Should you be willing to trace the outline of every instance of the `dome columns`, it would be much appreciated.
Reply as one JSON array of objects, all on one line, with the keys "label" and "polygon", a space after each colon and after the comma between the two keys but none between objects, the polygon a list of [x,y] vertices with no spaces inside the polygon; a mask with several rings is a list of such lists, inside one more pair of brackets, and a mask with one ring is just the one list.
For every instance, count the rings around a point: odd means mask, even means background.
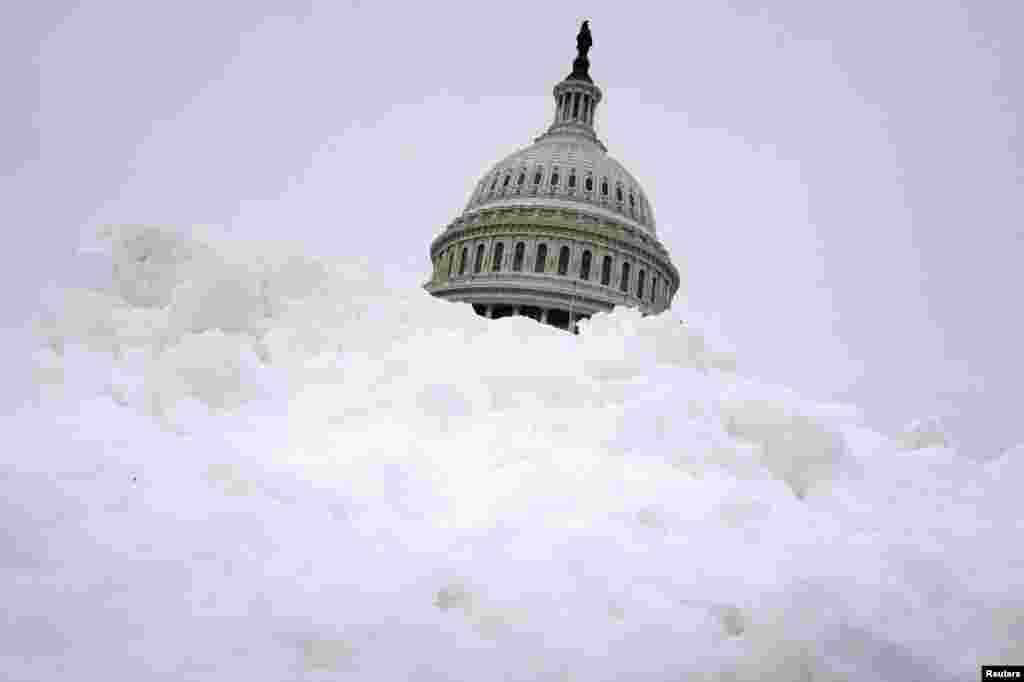
[{"label": "dome columns", "polygon": [[564,87],[561,92],[555,91],[556,109],[555,124],[564,123],[577,123],[593,128],[596,105],[599,100],[599,93],[590,92],[588,88],[574,87],[570,84]]},{"label": "dome columns", "polygon": [[569,87],[562,92],[555,95],[557,104],[555,123],[563,123],[574,122],[593,127],[593,114],[596,108],[596,99],[592,94],[583,90]]},{"label": "dome columns", "polygon": [[555,110],[553,123],[545,134],[538,141],[548,136],[567,133],[579,135],[598,143],[604,149],[603,144],[599,141],[594,127],[597,107],[602,98],[601,90],[594,84],[579,80],[568,79],[557,84],[554,88]]}]

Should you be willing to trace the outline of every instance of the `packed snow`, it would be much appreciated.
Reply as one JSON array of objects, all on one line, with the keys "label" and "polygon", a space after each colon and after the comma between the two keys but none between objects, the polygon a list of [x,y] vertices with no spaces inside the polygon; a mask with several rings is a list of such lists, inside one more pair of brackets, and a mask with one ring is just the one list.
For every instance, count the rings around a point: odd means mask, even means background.
[{"label": "packed snow", "polygon": [[8,680],[606,680],[827,681],[975,679],[980,664],[1024,662],[1024,529],[1019,501],[1020,452],[983,465],[958,452],[935,424],[920,424],[893,439],[865,428],[856,409],[817,401],[744,377],[734,354],[701,318],[679,308],[652,318],[624,308],[592,317],[576,337],[523,318],[481,319],[468,307],[393,288],[366,263],[339,263],[303,254],[301,248],[125,225],[106,231],[109,283],[52,292],[45,299],[31,366],[38,392],[7,420],[2,485],[0,676]]}]

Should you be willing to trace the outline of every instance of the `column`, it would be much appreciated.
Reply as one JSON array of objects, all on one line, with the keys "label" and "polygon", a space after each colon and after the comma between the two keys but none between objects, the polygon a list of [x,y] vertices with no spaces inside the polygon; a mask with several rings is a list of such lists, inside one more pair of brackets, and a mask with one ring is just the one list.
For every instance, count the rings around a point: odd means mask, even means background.
[{"label": "column", "polygon": [[485,316],[489,319],[493,319],[493,304],[486,304],[485,311]]},{"label": "column", "polygon": [[541,310],[540,321],[543,324],[547,324],[547,320],[548,310],[547,308],[542,308]]},{"label": "column", "polygon": [[515,316],[519,316],[521,311],[521,306],[517,305],[516,304],[513,308],[513,315]]}]

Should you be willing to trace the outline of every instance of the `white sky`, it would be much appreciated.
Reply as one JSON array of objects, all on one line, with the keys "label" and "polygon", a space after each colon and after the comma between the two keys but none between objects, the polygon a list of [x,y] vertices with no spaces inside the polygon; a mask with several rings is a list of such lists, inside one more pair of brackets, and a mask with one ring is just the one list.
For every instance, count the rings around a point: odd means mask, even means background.
[{"label": "white sky", "polygon": [[417,287],[426,276],[428,241],[461,210],[473,184],[490,165],[543,132],[553,111],[549,90],[570,70],[578,21],[589,17],[594,37],[591,73],[606,93],[597,128],[609,149],[644,185],[653,203],[661,237],[685,275],[691,306],[714,314],[752,372],[821,396],[852,400],[884,427],[936,410],[959,416],[958,429],[981,457],[1022,438],[1019,390],[1024,374],[1020,293],[1024,288],[1024,198],[1017,122],[1022,101],[1021,48],[1013,33],[1024,17],[1016,2],[891,2],[515,3],[513,12],[488,3],[94,2],[7,5],[0,20],[0,75],[6,91],[0,113],[0,203],[13,247],[3,274],[5,323],[29,316],[42,284],[89,279],[89,263],[72,258],[82,235],[107,222],[214,225],[249,234],[287,235],[324,250],[365,253],[401,287]]}]

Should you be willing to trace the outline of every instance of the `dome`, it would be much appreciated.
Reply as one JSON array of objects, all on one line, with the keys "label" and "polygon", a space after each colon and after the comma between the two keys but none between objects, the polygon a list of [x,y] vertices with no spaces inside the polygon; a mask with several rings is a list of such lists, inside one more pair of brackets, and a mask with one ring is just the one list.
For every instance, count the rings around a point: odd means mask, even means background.
[{"label": "dome", "polygon": [[531,144],[493,165],[477,182],[466,207],[431,243],[432,275],[423,287],[432,295],[449,301],[471,304],[477,313],[491,319],[520,315],[575,333],[578,322],[621,305],[639,309],[643,315],[660,313],[669,308],[680,286],[680,274],[657,236],[651,203],[635,177],[607,153],[594,128],[596,112],[604,94],[590,77],[588,53],[593,41],[585,21],[577,38],[577,54],[571,74],[554,86],[554,118],[547,131]]},{"label": "dome", "polygon": [[652,209],[645,193],[636,179],[597,142],[571,134],[552,133],[544,136],[532,145],[510,155],[492,167],[479,182],[463,214],[485,206],[532,206],[541,204],[559,208],[578,208],[585,206],[596,214],[630,224],[652,235],[656,233]]}]

